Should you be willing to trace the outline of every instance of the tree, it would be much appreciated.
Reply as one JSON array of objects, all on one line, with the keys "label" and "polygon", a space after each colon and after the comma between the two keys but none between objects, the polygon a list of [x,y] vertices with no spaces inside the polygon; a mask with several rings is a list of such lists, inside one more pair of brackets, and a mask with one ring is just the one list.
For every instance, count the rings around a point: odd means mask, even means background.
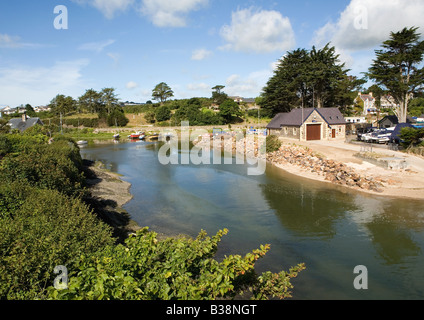
[{"label": "tree", "polygon": [[271,117],[281,112],[288,112],[297,107],[332,107],[337,105],[338,101],[338,96],[345,88],[339,84],[346,79],[348,70],[344,70],[344,64],[339,64],[338,57],[335,53],[335,47],[330,47],[328,43],[323,49],[317,50],[314,46],[311,51],[304,49],[299,49],[289,52],[280,60],[273,76],[269,80],[261,95],[261,106],[265,115]]},{"label": "tree", "polygon": [[164,105],[162,106],[160,106],[155,112],[155,117],[158,122],[162,122],[165,121],[170,120],[171,116],[171,111],[168,106]]},{"label": "tree", "polygon": [[399,106],[395,110],[400,123],[406,123],[409,102],[416,91],[422,88],[424,81],[424,67],[419,68],[424,56],[424,41],[419,41],[421,35],[417,32],[418,28],[414,27],[410,28],[406,28],[396,33],[392,32],[389,40],[385,41],[382,45],[382,49],[375,51],[376,57],[368,71],[367,76],[388,91],[393,97]]},{"label": "tree", "polygon": [[31,105],[30,104],[26,104],[25,107],[26,114],[30,117],[36,117],[37,115],[35,111]]},{"label": "tree", "polygon": [[241,112],[238,104],[234,101],[230,99],[226,99],[220,106],[219,110],[220,110],[219,114],[223,117],[226,122],[227,123],[231,123],[233,116],[240,116]]},{"label": "tree", "polygon": [[89,89],[78,99],[79,101],[80,107],[90,113],[96,113],[100,111],[101,107],[101,93],[98,92],[93,89]]},{"label": "tree", "polygon": [[335,47],[330,47],[328,43],[324,48],[317,50],[314,45],[310,53],[311,65],[309,72],[309,78],[313,96],[313,107],[321,108],[325,106],[332,106],[336,105],[335,97],[338,91],[338,85],[346,75],[348,70],[344,70],[345,64],[339,64],[339,55],[336,55],[335,51]]},{"label": "tree", "polygon": [[112,110],[112,112],[108,115],[107,120],[107,124],[110,126],[116,126],[123,127],[127,125],[129,121],[130,120],[126,117],[124,112],[122,108],[121,107],[117,107]]},{"label": "tree", "polygon": [[221,85],[217,85],[211,89],[215,90],[212,93],[212,99],[215,104],[220,105],[227,99],[228,99],[228,95],[222,91],[225,87],[226,86]]},{"label": "tree", "polygon": [[110,115],[113,109],[118,106],[118,98],[114,88],[105,88],[100,92],[102,104],[106,107],[106,108],[108,115]]},{"label": "tree", "polygon": [[278,113],[283,112],[288,112],[295,106],[309,105],[308,98],[309,100],[308,87],[309,79],[306,67],[310,65],[310,59],[308,51],[304,49],[298,49],[291,52],[289,52],[280,60],[276,70],[275,71],[273,77],[270,78],[261,96],[262,98],[260,102],[263,109],[263,113],[267,116],[272,117]]},{"label": "tree", "polygon": [[174,96],[174,92],[172,90],[166,83],[163,82],[159,84],[153,89],[152,94],[153,99],[158,101],[162,104],[164,102],[169,98],[173,97]]},{"label": "tree", "polygon": [[358,94],[358,92],[362,92],[362,86],[367,81],[363,79],[359,79],[355,76],[345,75],[342,80],[338,84],[338,89],[335,95],[335,101],[339,107],[340,111],[347,116],[351,116],[355,111],[350,107],[353,105],[354,101]]},{"label": "tree", "polygon": [[60,94],[51,100],[50,105],[51,109],[54,114],[58,115],[60,114],[65,115],[76,110],[76,102],[73,98],[69,96],[65,96],[61,94]]}]

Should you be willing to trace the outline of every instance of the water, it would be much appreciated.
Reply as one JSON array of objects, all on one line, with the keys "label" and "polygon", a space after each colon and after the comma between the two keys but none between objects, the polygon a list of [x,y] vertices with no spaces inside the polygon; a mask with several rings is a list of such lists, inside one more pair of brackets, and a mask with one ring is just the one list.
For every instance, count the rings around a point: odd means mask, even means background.
[{"label": "water", "polygon": [[[257,265],[258,272],[269,270],[275,272],[286,270],[300,263],[305,263],[307,268],[294,281],[294,299],[424,299],[424,201],[390,199],[367,195],[327,184],[308,180],[294,176],[269,165],[264,176],[247,176],[247,165],[161,165],[158,160],[159,144],[139,142],[101,145],[85,148],[81,151],[83,158],[103,161],[110,169],[123,175],[123,179],[132,184],[131,192],[135,198],[124,207],[140,226],[149,226],[152,230],[170,235],[181,233],[196,236],[204,228],[211,236],[224,227],[230,231],[221,243],[218,257],[230,254],[244,254],[264,244],[271,244],[271,250]],[[355,290],[353,283],[356,276],[353,269],[359,265],[366,266],[368,271],[368,290]]]}]

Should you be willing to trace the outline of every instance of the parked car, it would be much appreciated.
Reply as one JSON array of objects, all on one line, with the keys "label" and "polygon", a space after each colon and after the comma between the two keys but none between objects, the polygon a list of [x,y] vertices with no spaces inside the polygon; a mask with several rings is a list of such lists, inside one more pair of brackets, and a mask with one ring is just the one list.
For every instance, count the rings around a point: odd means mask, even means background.
[{"label": "parked car", "polygon": [[372,127],[374,128],[367,128],[365,132],[360,136],[360,140],[366,142],[371,142],[372,134],[378,132],[378,130],[380,129]]},{"label": "parked car", "polygon": [[378,128],[369,127],[367,128],[358,128],[357,131],[357,140],[359,141],[363,141],[362,137],[367,134],[374,132]]}]

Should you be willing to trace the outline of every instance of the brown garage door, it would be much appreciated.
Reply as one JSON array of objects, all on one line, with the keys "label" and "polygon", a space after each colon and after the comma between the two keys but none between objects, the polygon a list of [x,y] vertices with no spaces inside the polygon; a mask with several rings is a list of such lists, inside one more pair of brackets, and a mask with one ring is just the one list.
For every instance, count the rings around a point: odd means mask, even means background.
[{"label": "brown garage door", "polygon": [[321,140],[321,124],[316,124],[318,125],[307,125],[307,140],[310,141],[317,140]]}]

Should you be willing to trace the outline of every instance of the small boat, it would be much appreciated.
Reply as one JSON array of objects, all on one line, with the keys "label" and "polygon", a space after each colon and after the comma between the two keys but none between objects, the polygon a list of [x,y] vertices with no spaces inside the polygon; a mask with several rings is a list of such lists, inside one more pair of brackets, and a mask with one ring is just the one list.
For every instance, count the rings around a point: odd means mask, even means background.
[{"label": "small boat", "polygon": [[112,137],[116,140],[120,139],[120,134],[118,133],[116,134]]},{"label": "small boat", "polygon": [[152,140],[158,140],[159,138],[159,134],[153,134],[149,136],[149,139]]},{"label": "small boat", "polygon": [[144,140],[146,136],[144,135],[146,134],[143,134],[139,136],[139,140]]},{"label": "small boat", "polygon": [[88,143],[88,141],[82,140],[78,141],[77,140],[77,145],[87,145]]},{"label": "small boat", "polygon": [[134,133],[128,136],[128,138],[133,139],[139,139],[140,137],[141,136],[145,134],[142,132],[137,132],[135,133]]}]

